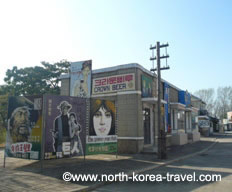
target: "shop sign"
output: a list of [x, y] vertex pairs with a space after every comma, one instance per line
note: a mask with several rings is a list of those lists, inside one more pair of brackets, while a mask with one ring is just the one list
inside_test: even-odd
[[127, 74], [117, 75], [105, 77], [97, 78], [93, 79], [92, 94], [100, 94], [116, 92], [124, 91], [135, 90], [135, 76], [132, 72], [131, 74]]

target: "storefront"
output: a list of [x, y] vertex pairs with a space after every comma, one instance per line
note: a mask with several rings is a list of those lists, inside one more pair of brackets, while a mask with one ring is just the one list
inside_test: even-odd
[[171, 117], [172, 137], [172, 145], [182, 145], [200, 140], [200, 134], [196, 128], [192, 126], [193, 121], [192, 120], [192, 115], [196, 113], [199, 110], [191, 106], [191, 95], [186, 91], [176, 89], [178, 88], [173, 88], [172, 91], [172, 102], [170, 102], [171, 113]]
[[[157, 150], [158, 139], [157, 112], [157, 79], [155, 75], [138, 64], [127, 64], [96, 70], [92, 70], [91, 79], [91, 98], [98, 99], [105, 99], [114, 101], [116, 106], [116, 132], [119, 153], [138, 153], [144, 151], [156, 152]], [[188, 135], [191, 131], [191, 108], [186, 108], [185, 104], [178, 103], [178, 90], [173, 86], [162, 79], [161, 98], [162, 108], [161, 113], [162, 123], [167, 133], [167, 145], [178, 144], [184, 144], [188, 142]], [[61, 95], [70, 95], [71, 90], [70, 89], [70, 74], [61, 75]], [[180, 135], [179, 141], [174, 141], [176, 135]]]

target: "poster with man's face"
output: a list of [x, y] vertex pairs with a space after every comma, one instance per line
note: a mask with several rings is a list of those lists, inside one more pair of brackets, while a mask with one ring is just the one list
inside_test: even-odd
[[46, 134], [45, 139], [45, 159], [59, 158], [75, 156], [80, 156], [84, 155], [85, 144], [86, 130], [86, 99], [77, 97], [61, 96], [45, 96], [46, 104], [46, 110], [45, 108], [46, 113], [45, 134]]
[[108, 100], [92, 99], [91, 101], [91, 105], [90, 122], [89, 133], [87, 137], [87, 142], [86, 153], [89, 154], [109, 153], [116, 152], [117, 150], [117, 138], [115, 125], [116, 111], [115, 102], [113, 101]]
[[43, 101], [42, 96], [28, 96], [26, 97], [20, 96], [16, 97], [9, 97], [8, 104], [8, 123], [7, 132], [6, 145], [5, 154], [9, 157], [13, 157], [29, 159], [40, 159], [42, 135], [42, 105]]

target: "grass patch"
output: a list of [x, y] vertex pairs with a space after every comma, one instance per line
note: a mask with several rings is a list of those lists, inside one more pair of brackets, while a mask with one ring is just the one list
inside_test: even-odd
[[0, 132], [0, 147], [4, 147], [5, 146], [6, 138], [6, 130], [5, 129], [1, 129]]

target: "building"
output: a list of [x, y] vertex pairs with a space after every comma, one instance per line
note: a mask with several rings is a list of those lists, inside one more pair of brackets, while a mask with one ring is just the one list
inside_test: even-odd
[[223, 119], [223, 124], [224, 130], [229, 131], [231, 131], [232, 129], [232, 112], [227, 112], [227, 119]]
[[195, 96], [192, 95], [192, 106], [193, 106], [199, 109], [198, 113], [195, 117], [198, 128], [200, 133], [204, 136], [208, 136], [214, 132], [219, 132], [219, 119], [210, 115], [206, 109], [206, 103], [199, 98]]
[[[132, 63], [134, 64], [117, 65], [118, 66], [95, 70], [92, 71], [92, 88], [91, 98], [114, 100], [116, 102], [117, 110], [117, 124], [118, 146], [119, 153], [138, 153], [144, 151], [149, 151], [156, 152], [158, 144], [157, 105], [157, 76], [140, 65]], [[165, 80], [162, 80], [162, 91], [161, 95], [162, 99], [162, 109], [161, 111], [162, 123], [167, 133], [166, 140], [167, 146], [174, 145], [182, 145], [191, 142], [198, 141], [200, 137], [196, 123], [192, 121], [193, 117], [198, 113], [199, 108], [191, 106], [191, 94], [178, 88]], [[70, 74], [61, 75], [61, 95], [70, 95]]]

